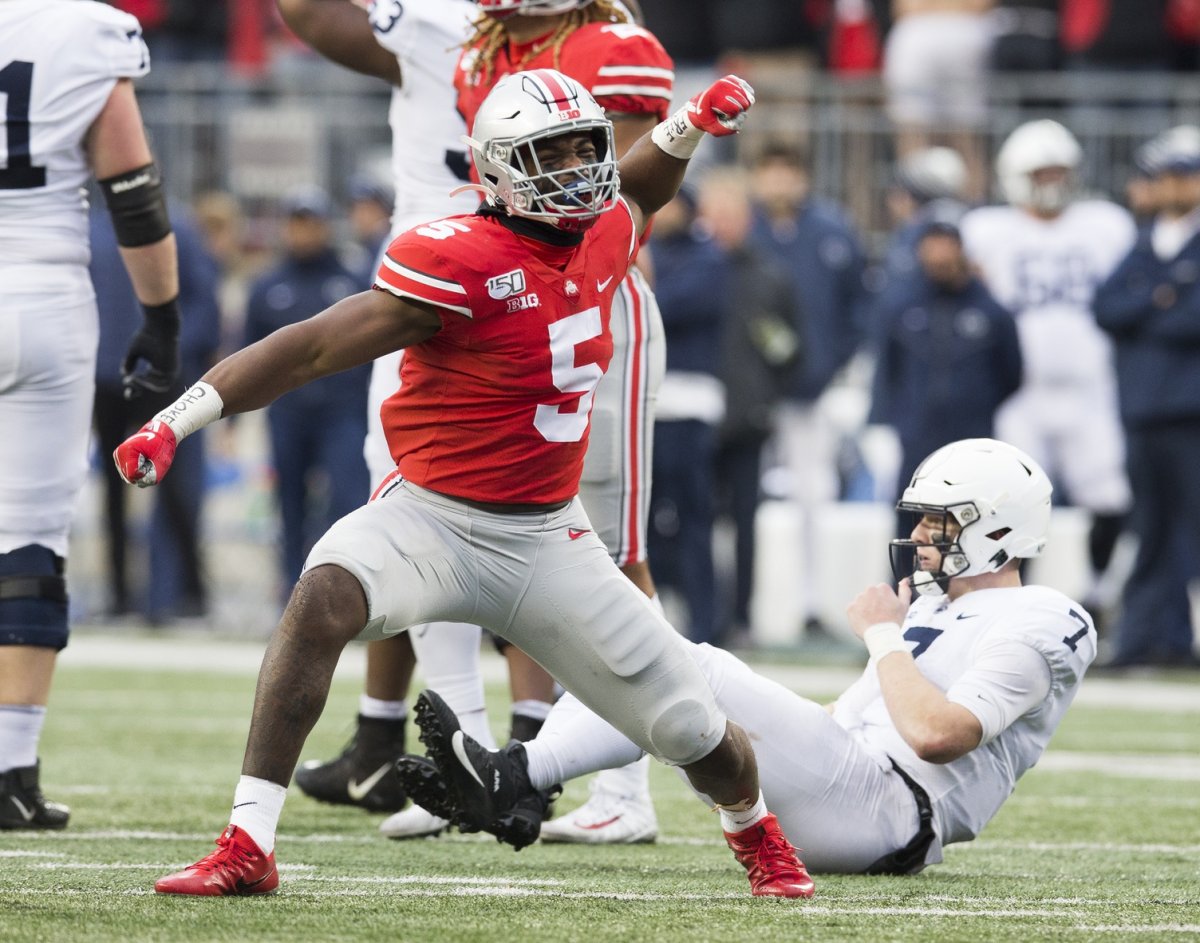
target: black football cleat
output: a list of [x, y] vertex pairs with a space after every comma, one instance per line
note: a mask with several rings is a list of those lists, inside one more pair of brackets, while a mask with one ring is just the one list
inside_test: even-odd
[[486, 831], [518, 850], [536, 841], [550, 805], [562, 789], [557, 786], [542, 790], [534, 789], [529, 780], [524, 745], [515, 741], [499, 751], [489, 751], [461, 730], [456, 715], [434, 691], [425, 691], [418, 697], [415, 708], [421, 739], [441, 776], [439, 787], [427, 767], [419, 772], [414, 764], [406, 763], [406, 781], [415, 785], [417, 777], [424, 780], [422, 788], [428, 798], [437, 802], [435, 793], [444, 790], [444, 808], [448, 818], [464, 831]]
[[39, 762], [32, 766], [12, 769], [0, 774], [0, 829], [56, 830], [64, 828], [68, 823], [70, 812], [67, 806], [45, 799], [39, 785]]
[[405, 751], [405, 720], [387, 720], [358, 716], [355, 734], [340, 755], [327, 762], [308, 761], [295, 771], [294, 782], [306, 795], [323, 802], [358, 806], [371, 812], [396, 812], [404, 807], [407, 797], [395, 768], [395, 762]]

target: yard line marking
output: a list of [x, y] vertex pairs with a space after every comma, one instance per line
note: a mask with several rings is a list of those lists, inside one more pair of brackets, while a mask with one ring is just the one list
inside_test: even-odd
[[1146, 754], [1058, 751], [1050, 750], [1043, 755], [1037, 765], [1038, 769], [1054, 771], [1086, 771], [1121, 777], [1187, 781], [1200, 780], [1200, 758], [1182, 754]]
[[0, 858], [66, 858], [66, 853], [18, 850], [0, 850]]
[[[45, 862], [32, 865], [35, 870], [107, 870], [111, 871], [136, 870], [144, 870], [161, 871], [172, 866], [171, 864], [152, 863], [95, 862], [68, 861], [64, 862]], [[282, 873], [287, 874], [301, 872], [311, 872], [316, 870], [316, 865], [300, 864], [280, 864], [277, 869]]]

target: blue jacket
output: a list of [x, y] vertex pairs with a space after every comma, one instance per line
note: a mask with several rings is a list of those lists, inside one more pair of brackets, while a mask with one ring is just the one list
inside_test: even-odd
[[[305, 320], [344, 298], [363, 290], [359, 274], [344, 266], [334, 250], [330, 249], [310, 259], [283, 258], [277, 265], [260, 276], [252, 285], [247, 304], [244, 341], [247, 346], [290, 324]], [[366, 413], [370, 363], [307, 384], [282, 396], [272, 405], [271, 409], [302, 409], [314, 412], [329, 410]]]
[[[219, 347], [221, 327], [218, 294], [220, 275], [217, 264], [204, 245], [200, 234], [186, 212], [172, 205], [170, 212], [176, 238], [179, 269], [181, 324], [180, 333], [180, 380], [186, 384], [194, 382], [207, 370]], [[99, 342], [96, 366], [97, 385], [113, 388], [121, 387], [121, 366], [131, 340], [143, 322], [143, 315], [121, 257], [110, 219], [104, 210], [94, 210], [89, 217], [91, 248], [90, 274], [95, 289], [99, 319]]]
[[691, 231], [687, 231], [665, 237], [657, 237], [651, 242], [655, 276], [655, 292], [661, 312], [666, 340], [666, 367], [668, 371], [684, 371], [715, 375], [719, 372], [721, 331], [727, 314], [730, 278], [727, 257], [716, 243]]
[[1111, 335], [1115, 345], [1120, 407], [1123, 420], [1130, 427], [1188, 419], [1200, 419], [1200, 233], [1193, 237], [1173, 260], [1162, 262], [1155, 254], [1150, 241], [1150, 228], [1144, 228], [1131, 252], [1103, 284], [1097, 288], [1092, 305], [1099, 326]]
[[905, 279], [897, 279], [880, 298], [876, 310], [875, 336], [876, 366], [870, 422], [887, 424], [895, 428], [906, 450], [925, 454], [956, 439], [992, 436], [993, 416], [1002, 402], [1020, 387], [1022, 369], [1020, 349], [1014, 317], [994, 299], [979, 280], [973, 278], [962, 291], [951, 293], [936, 287], [920, 270]]
[[750, 239], [763, 247], [791, 274], [796, 299], [794, 323], [801, 338], [799, 359], [785, 387], [785, 396], [802, 400], [815, 399], [855, 351], [863, 337], [868, 296], [864, 281], [866, 258], [855, 230], [837, 206], [811, 197], [802, 204], [790, 229], [774, 227], [761, 213], [757, 215]]

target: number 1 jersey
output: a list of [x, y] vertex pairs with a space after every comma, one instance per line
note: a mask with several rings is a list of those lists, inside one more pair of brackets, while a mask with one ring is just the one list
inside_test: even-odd
[[575, 496], [583, 466], [593, 394], [613, 352], [609, 320], [614, 295], [637, 252], [636, 230], [628, 206], [622, 201], [600, 217], [576, 248], [559, 247], [519, 235], [491, 215], [454, 216], [409, 230], [391, 243], [377, 275], [375, 288], [439, 307], [443, 328], [430, 339], [405, 350], [400, 389], [385, 402], [381, 415], [390, 450], [404, 478], [440, 493], [482, 502], [550, 504]]
[[89, 260], [85, 184], [91, 175], [83, 143], [90, 128], [102, 110], [118, 79], [140, 77], [149, 71], [149, 56], [136, 18], [93, 0], [3, 0], [0, 4], [0, 100], [5, 102], [4, 134], [0, 139], [0, 265], [51, 263], [87, 264]]

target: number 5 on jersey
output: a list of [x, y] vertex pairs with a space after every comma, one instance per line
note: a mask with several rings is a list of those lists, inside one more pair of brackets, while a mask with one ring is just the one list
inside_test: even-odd
[[576, 365], [576, 348], [581, 344], [600, 335], [602, 331], [602, 321], [600, 307], [594, 307], [549, 324], [549, 338], [552, 361], [552, 379], [557, 389], [564, 393], [580, 393], [576, 408], [573, 412], [564, 412], [564, 405], [539, 404], [536, 408], [534, 426], [546, 440], [552, 442], [575, 442], [581, 440], [586, 430], [596, 387], [604, 372], [596, 362]]

